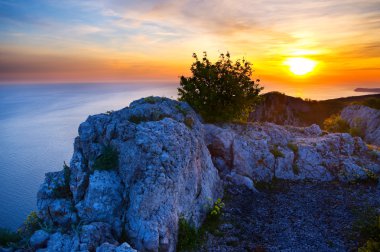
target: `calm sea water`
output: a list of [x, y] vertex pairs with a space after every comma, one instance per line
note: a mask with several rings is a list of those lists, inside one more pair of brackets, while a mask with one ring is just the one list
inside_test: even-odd
[[[69, 162], [73, 151], [73, 141], [77, 134], [77, 128], [89, 115], [101, 113], [110, 110], [117, 110], [127, 106], [132, 100], [151, 95], [156, 95], [176, 98], [176, 84], [156, 85], [141, 84], [137, 85], [83, 84], [47, 85], [0, 85], [0, 226], [16, 229], [30, 212], [36, 209], [36, 196], [39, 186], [43, 181], [45, 172], [62, 170], [63, 161]], [[297, 88], [289, 89], [279, 86], [266, 86], [265, 91], [278, 90], [294, 96], [301, 96], [316, 99], [325, 99], [343, 96], [360, 95], [365, 93], [354, 93], [351, 88], [344, 87], [340, 90], [331, 91], [312, 87], [300, 92]]]
[[121, 85], [67, 84], [65, 85], [0, 85], [0, 226], [16, 229], [24, 220], [28, 213], [36, 209], [36, 196], [39, 186], [43, 181], [45, 172], [62, 170], [63, 161], [69, 162], [73, 151], [73, 141], [77, 134], [78, 126], [91, 114], [96, 114], [112, 110], [117, 110], [127, 106], [132, 101], [145, 96], [154, 95], [177, 98], [175, 85]]

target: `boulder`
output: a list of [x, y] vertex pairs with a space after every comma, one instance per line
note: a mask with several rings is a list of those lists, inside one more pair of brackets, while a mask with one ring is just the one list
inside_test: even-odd
[[364, 139], [367, 143], [374, 144], [380, 147], [380, 110], [375, 109], [360, 105], [351, 105], [344, 108], [341, 113], [341, 117], [348, 122], [351, 128], [355, 128], [359, 130], [362, 134]]
[[45, 247], [49, 238], [49, 233], [43, 230], [37, 230], [31, 237], [29, 241], [29, 242], [31, 246], [32, 247], [36, 249]]
[[[134, 102], [127, 108], [110, 113], [91, 116], [78, 128], [79, 135], [75, 140], [74, 151], [70, 164], [69, 197], [57, 198], [50, 191], [59, 180], [60, 185], [66, 185], [63, 172], [47, 174], [38, 196], [39, 212], [44, 221], [60, 226], [71, 224], [85, 224], [81, 229], [83, 233], [78, 236], [71, 235], [71, 246], [82, 250], [86, 249], [94, 250], [105, 242], [113, 243], [124, 234], [128, 236], [132, 245], [141, 251], [176, 251], [178, 221], [181, 216], [198, 228], [207, 214], [207, 205], [212, 205], [217, 198], [222, 197], [222, 182], [213, 163], [205, 142], [204, 128], [197, 114], [185, 103], [157, 97], [149, 97]], [[117, 153], [116, 161], [104, 156], [105, 149], [110, 148]], [[99, 167], [99, 161], [117, 163], [109, 168], [106, 163]], [[62, 237], [63, 241], [58, 241], [50, 245], [66, 243], [66, 237]], [[111, 235], [105, 241], [100, 238], [106, 233]], [[113, 249], [112, 245], [104, 245], [102, 249]], [[54, 215], [50, 216], [53, 210]]]

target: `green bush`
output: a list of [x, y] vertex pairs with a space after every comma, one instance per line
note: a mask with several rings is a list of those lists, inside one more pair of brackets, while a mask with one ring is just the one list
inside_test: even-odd
[[363, 130], [361, 130], [361, 129], [357, 127], [354, 127], [349, 129], [349, 134], [354, 137], [359, 137], [363, 138], [364, 137]]
[[278, 146], [274, 146], [270, 151], [274, 156], [276, 158], [280, 157], [283, 158], [285, 157], [283, 153], [278, 149]]
[[193, 57], [195, 60], [191, 67], [192, 76], [188, 77], [180, 76], [180, 87], [178, 90], [179, 100], [188, 102], [192, 108], [196, 111], [208, 122], [242, 121], [247, 119], [249, 114], [253, 109], [254, 105], [258, 102], [258, 95], [263, 88], [258, 85], [259, 80], [255, 81], [251, 80], [251, 76], [253, 71], [251, 67], [252, 64], [245, 60], [238, 60], [234, 63], [231, 61], [229, 53], [220, 55], [219, 60], [215, 63], [211, 63], [207, 57], [206, 51], [201, 61], [194, 52]]
[[21, 237], [19, 233], [11, 231], [11, 230], [4, 228], [0, 228], [0, 246], [3, 246], [7, 247], [11, 245], [12, 243], [16, 243], [20, 241], [21, 239]]
[[359, 242], [362, 246], [357, 250], [363, 252], [371, 252], [380, 251], [378, 250], [380, 243], [380, 216], [376, 209], [372, 207], [368, 207], [364, 209], [357, 209], [356, 213], [353, 213], [358, 216], [353, 225], [353, 231], [358, 234]]
[[194, 226], [190, 224], [182, 217], [180, 217], [179, 221], [178, 238], [177, 247], [177, 251], [191, 251], [196, 249], [201, 243], [201, 237], [200, 233]]
[[225, 205], [219, 197], [213, 205], [209, 210], [205, 220], [202, 224], [201, 228], [197, 229], [182, 217], [180, 217], [179, 222], [178, 238], [177, 247], [177, 251], [196, 251], [199, 246], [204, 242], [206, 232], [209, 232], [215, 235], [221, 235], [216, 231], [220, 223], [220, 217], [222, 213], [222, 209], [223, 209]]
[[362, 105], [367, 106], [371, 108], [377, 109], [380, 110], [380, 98], [371, 98], [369, 99], [368, 99], [362, 102]]
[[106, 146], [105, 148], [104, 146], [103, 152], [95, 161], [93, 166], [93, 170], [113, 170], [118, 168], [118, 152], [115, 150], [110, 146]]
[[333, 115], [326, 119], [323, 123], [324, 129], [330, 132], [347, 133], [349, 132], [350, 128], [350, 127], [347, 121], [343, 120], [340, 116], [341, 115], [335, 114], [337, 115]]
[[69, 198], [72, 194], [70, 188], [70, 181], [71, 171], [69, 166], [64, 162], [63, 168], [64, 174], [64, 183], [63, 185], [59, 185], [53, 189], [53, 194], [55, 198]]
[[41, 228], [41, 226], [42, 220], [38, 217], [37, 212], [33, 211], [27, 216], [27, 217], [25, 221], [22, 230], [19, 231], [22, 232], [27, 236], [30, 236], [37, 230]]

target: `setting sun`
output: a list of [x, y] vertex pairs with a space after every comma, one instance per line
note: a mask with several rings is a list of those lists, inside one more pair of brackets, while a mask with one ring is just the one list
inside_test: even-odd
[[304, 75], [312, 71], [315, 67], [317, 63], [316, 62], [316, 61], [305, 58], [299, 57], [295, 57], [297, 58], [289, 58], [283, 63], [288, 66], [289, 66], [289, 70], [296, 75]]

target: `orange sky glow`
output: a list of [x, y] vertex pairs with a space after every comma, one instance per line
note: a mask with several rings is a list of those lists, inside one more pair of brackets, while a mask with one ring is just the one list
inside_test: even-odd
[[[0, 83], [29, 82], [118, 82], [141, 81], [165, 81], [178, 83], [178, 75], [189, 75], [189, 68], [193, 60], [191, 56], [193, 52], [200, 54], [206, 50], [211, 59], [216, 60], [219, 54], [229, 51], [233, 59], [244, 58], [253, 63], [255, 71], [253, 78], [260, 78], [262, 84], [272, 89], [287, 87], [318, 86], [380, 87], [380, 4], [378, 0], [285, 1], [243, 0], [238, 2], [230, 0], [189, 1], [167, 0], [151, 1], [73, 1], [0, 1]], [[312, 71], [304, 75], [295, 75], [284, 62], [291, 57], [299, 57], [316, 61], [316, 66]]]

